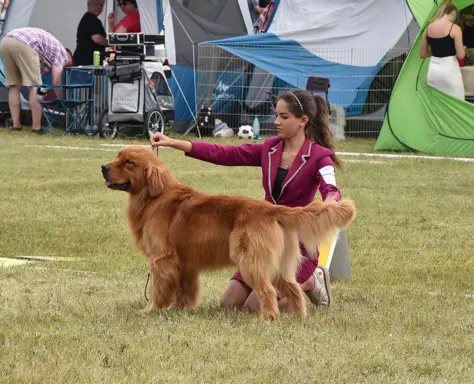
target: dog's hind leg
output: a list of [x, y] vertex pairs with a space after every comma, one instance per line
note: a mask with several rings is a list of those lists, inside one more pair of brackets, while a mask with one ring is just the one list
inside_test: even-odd
[[175, 297], [176, 292], [179, 287], [180, 275], [176, 261], [171, 257], [164, 257], [166, 258], [153, 259], [149, 261], [150, 265], [151, 289], [149, 302], [145, 310], [145, 313], [149, 313], [155, 309], [164, 309], [169, 308]]
[[275, 285], [283, 297], [287, 299], [288, 313], [302, 316], [306, 316], [306, 303], [302, 289], [296, 280], [296, 276], [297, 270], [301, 257], [298, 237], [296, 233], [289, 232], [285, 232], [284, 235], [285, 246], [282, 254], [280, 274], [276, 280]]
[[276, 277], [279, 269], [278, 262], [284, 247], [283, 237], [280, 228], [275, 224], [264, 222], [250, 223], [246, 222], [239, 225], [235, 225], [230, 237], [230, 258], [238, 267], [246, 284], [254, 289], [258, 299], [260, 308], [260, 315], [265, 319], [276, 319], [279, 315], [279, 311], [277, 299], [277, 293], [274, 287], [271, 283]]
[[260, 314], [263, 319], [275, 320], [280, 314], [278, 306], [277, 293], [275, 289], [271, 283], [270, 279], [258, 270], [250, 270], [246, 267], [240, 266], [240, 270], [245, 282], [254, 288], [256, 294], [260, 305]]
[[278, 290], [283, 298], [286, 298], [287, 304], [288, 313], [294, 315], [305, 317], [306, 315], [306, 303], [304, 297], [303, 292], [300, 286], [293, 277], [292, 281], [290, 280], [286, 280], [280, 276], [275, 283], [275, 285]]

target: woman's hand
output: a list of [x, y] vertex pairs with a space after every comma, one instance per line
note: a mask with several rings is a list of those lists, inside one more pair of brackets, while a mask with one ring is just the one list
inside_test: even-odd
[[172, 144], [174, 140], [161, 133], [157, 132], [159, 133], [154, 133], [150, 138], [150, 142], [153, 148], [166, 146], [167, 147], [172, 147]]
[[110, 14], [109, 12], [108, 18], [108, 22], [110, 25], [114, 25], [115, 23], [115, 14], [116, 13], [112, 12]]
[[192, 150], [192, 143], [189, 141], [187, 141], [172, 139], [163, 134], [158, 132], [154, 134], [150, 137], [150, 142], [153, 148], [160, 147], [168, 147], [180, 150], [187, 153]]

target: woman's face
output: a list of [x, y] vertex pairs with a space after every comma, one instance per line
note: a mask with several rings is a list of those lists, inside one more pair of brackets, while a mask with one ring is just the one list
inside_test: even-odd
[[118, 4], [124, 14], [128, 14], [136, 10], [136, 8], [130, 1], [126, 0], [119, 0], [117, 4]]
[[290, 112], [288, 103], [283, 100], [279, 100], [276, 106], [275, 112], [276, 114], [275, 125], [277, 130], [277, 134], [281, 139], [286, 140], [298, 135], [299, 134], [304, 133], [304, 128], [309, 118], [305, 114], [301, 117], [297, 117], [292, 113]]
[[90, 3], [91, 7], [90, 6], [91, 11], [95, 16], [99, 16], [103, 11], [104, 7], [104, 1], [96, 0], [98, 1], [92, 1], [94, 2]]

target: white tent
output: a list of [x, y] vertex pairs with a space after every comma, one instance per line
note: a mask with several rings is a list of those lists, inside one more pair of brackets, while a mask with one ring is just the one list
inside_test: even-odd
[[[13, 0], [10, 5], [5, 20], [3, 32], [16, 28], [23, 27], [37, 27], [48, 31], [54, 35], [63, 45], [73, 51], [76, 46], [76, 33], [79, 22], [87, 8], [87, 0]], [[160, 12], [161, 0], [137, 0], [138, 6], [140, 11], [142, 30], [146, 34], [158, 34], [158, 20]], [[116, 4], [116, 0], [106, 0], [106, 5], [103, 12], [100, 17], [107, 31], [107, 15], [112, 11], [119, 11], [119, 9], [115, 10]]]
[[[77, 28], [80, 20], [83, 16], [87, 9], [87, 0], [11, 0], [3, 22], [1, 32], [5, 33], [13, 29], [23, 27], [34, 27], [43, 29], [48, 31], [53, 35], [67, 48], [74, 52], [76, 47], [76, 38]], [[168, 0], [137, 0], [141, 18], [142, 31], [146, 34], [159, 34], [158, 30], [159, 20], [163, 14], [161, 7], [162, 1], [168, 3]], [[105, 0], [105, 6], [100, 18], [107, 32], [108, 32], [107, 14], [116, 10], [119, 21], [124, 16], [116, 5], [116, 0]], [[4, 88], [0, 87], [0, 100], [8, 100], [8, 94]], [[28, 110], [29, 106], [26, 100], [22, 100], [22, 110]], [[4, 67], [0, 60], [0, 69]]]

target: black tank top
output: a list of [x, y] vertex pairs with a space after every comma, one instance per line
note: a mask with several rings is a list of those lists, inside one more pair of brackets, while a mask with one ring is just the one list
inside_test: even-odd
[[450, 34], [454, 24], [452, 24], [451, 28], [446, 36], [438, 38], [430, 37], [427, 34], [427, 39], [429, 44], [431, 48], [432, 56], [441, 58], [446, 57], [452, 56], [456, 56], [456, 50], [454, 40]]
[[279, 201], [278, 200], [280, 196], [284, 180], [286, 177], [289, 171], [290, 170], [286, 169], [279, 167], [277, 173], [272, 191], [272, 196], [275, 201]]

